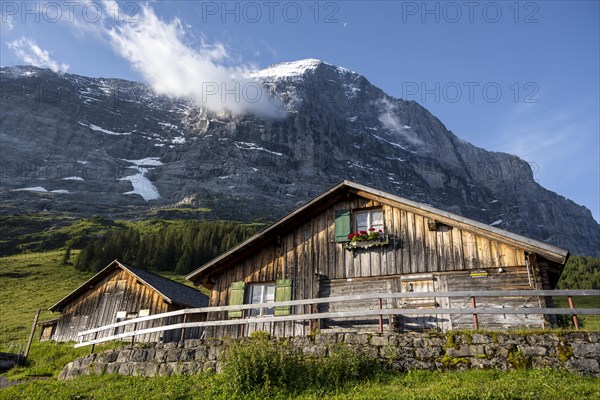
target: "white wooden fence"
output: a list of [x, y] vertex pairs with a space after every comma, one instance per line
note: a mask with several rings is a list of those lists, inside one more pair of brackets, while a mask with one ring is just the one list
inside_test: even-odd
[[[234, 325], [243, 326], [258, 323], [290, 321], [308, 321], [326, 319], [373, 316], [379, 316], [379, 327], [381, 332], [383, 315], [464, 314], [473, 315], [474, 329], [478, 329], [478, 314], [562, 315], [572, 315], [575, 326], [578, 330], [579, 326], [576, 315], [600, 315], [600, 308], [574, 308], [572, 296], [590, 296], [598, 299], [600, 306], [600, 290], [508, 290], [506, 291], [469, 291], [433, 292], [378, 293], [297, 300], [268, 303], [183, 309], [181, 310], [152, 315], [128, 320], [83, 331], [77, 334], [79, 341], [74, 347], [81, 347], [113, 340], [120, 340], [151, 333], [173, 330], [181, 330], [181, 340], [185, 339], [185, 330], [190, 328]], [[191, 322], [186, 322], [186, 316], [198, 314], [242, 310], [244, 316], [247, 310], [280, 306], [296, 306], [298, 305], [310, 305], [313, 312], [306, 314], [297, 314], [281, 316], [271, 316]], [[570, 308], [535, 308], [529, 307], [511, 308], [476, 308], [476, 298], [495, 297], [549, 297], [568, 296]], [[382, 300], [387, 299], [419, 298], [460, 298], [466, 298], [470, 304], [470, 308], [386, 308]], [[317, 313], [315, 305], [342, 302], [349, 302], [370, 299], [376, 301], [376, 309], [359, 309], [348, 311], [327, 312]], [[184, 322], [136, 330], [137, 324], [152, 320], [167, 318], [182, 315]], [[118, 328], [134, 325], [133, 330], [98, 338], [98, 333], [112, 329], [126, 331]]]

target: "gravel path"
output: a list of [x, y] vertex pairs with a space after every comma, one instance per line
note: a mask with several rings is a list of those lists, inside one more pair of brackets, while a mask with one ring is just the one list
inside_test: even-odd
[[1, 376], [0, 374], [0, 389], [5, 388], [10, 386], [15, 385], [19, 383], [18, 381], [14, 381], [8, 380], [6, 376]]

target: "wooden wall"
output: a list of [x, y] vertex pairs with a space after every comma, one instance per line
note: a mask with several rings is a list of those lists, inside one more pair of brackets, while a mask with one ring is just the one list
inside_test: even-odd
[[[135, 276], [122, 269], [116, 269], [105, 277], [102, 281], [70, 303], [62, 312], [52, 337], [56, 341], [77, 341], [77, 333], [86, 330], [117, 322], [117, 312], [124, 311], [127, 318], [136, 318], [140, 310], [148, 309], [150, 315], [180, 309], [181, 307], [170, 305], [155, 291], [140, 283]], [[136, 337], [135, 341], [157, 341], [161, 338], [165, 341], [178, 340], [179, 330], [165, 333], [148, 334]], [[132, 331], [134, 326], [118, 328], [119, 332], [115, 330], [105, 331], [98, 334], [98, 338], [112, 335], [126, 331]], [[161, 320], [143, 322], [137, 329], [148, 328], [161, 325]], [[191, 330], [185, 333], [188, 338], [194, 337], [200, 333]], [[180, 322], [178, 317], [173, 317], [167, 322], [172, 323]]]
[[[353, 195], [349, 200], [342, 201], [328, 208], [315, 217], [288, 232], [283, 234], [239, 264], [211, 277], [215, 283], [212, 290], [209, 306], [228, 305], [229, 286], [235, 281], [256, 282], [272, 282], [278, 279], [291, 278], [293, 282], [293, 299], [305, 299], [328, 295], [331, 291], [331, 283], [345, 281], [346, 291], [358, 288], [350, 280], [374, 278], [369, 284], [361, 284], [364, 289], [374, 291], [381, 289], [381, 277], [395, 278], [384, 284], [396, 290], [401, 286], [398, 280], [401, 276], [413, 274], [432, 274], [448, 276], [445, 290], [500, 289], [543, 288], [541, 280], [537, 279], [530, 286], [527, 274], [524, 250], [463, 228], [441, 225], [434, 232], [428, 229], [429, 218], [401, 208]], [[355, 255], [334, 240], [335, 211], [339, 209], [356, 209], [382, 206], [385, 224], [385, 231], [391, 238], [390, 246], [357, 251]], [[261, 324], [257, 322], [256, 326], [252, 325], [250, 330], [265, 330], [277, 335], [296, 335], [309, 333], [308, 323], [293, 323]], [[497, 271], [499, 267], [504, 267], [503, 279], [474, 281], [469, 275], [469, 271], [482, 270]], [[210, 335], [236, 337], [239, 333], [239, 327], [212, 328], [206, 333]], [[309, 306], [296, 306], [293, 313], [309, 313]], [[224, 313], [216, 313], [208, 319], [225, 319]], [[450, 325], [446, 321], [440, 325], [446, 328]], [[462, 320], [458, 319], [455, 325], [462, 326]]]

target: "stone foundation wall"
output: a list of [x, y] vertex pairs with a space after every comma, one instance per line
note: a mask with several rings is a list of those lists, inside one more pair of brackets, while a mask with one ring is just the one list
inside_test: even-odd
[[[549, 367], [587, 375], [600, 376], [600, 332], [547, 333], [537, 334], [507, 334], [455, 333], [450, 332], [445, 334], [431, 333], [384, 334], [350, 333], [324, 333], [318, 335], [276, 339], [301, 349], [306, 356], [317, 357], [327, 357], [329, 347], [342, 343], [363, 352], [400, 371], [416, 369], [424, 370], [471, 369], [490, 369], [505, 370], [517, 368], [536, 368]], [[68, 363], [59, 375], [59, 379], [70, 379], [81, 375], [100, 374], [138, 375], [150, 377], [158, 375], [193, 374], [208, 370], [221, 370], [223, 356], [229, 342], [225, 340], [209, 339], [205, 340], [191, 339], [181, 343], [145, 343], [90, 355]], [[252, 341], [248, 338], [239, 340]]]

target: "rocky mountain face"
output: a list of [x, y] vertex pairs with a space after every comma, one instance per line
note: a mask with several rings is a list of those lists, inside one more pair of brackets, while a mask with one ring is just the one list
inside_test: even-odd
[[143, 84], [115, 79], [97, 79], [29, 67], [0, 68], [0, 198], [3, 214], [45, 211], [113, 217], [135, 216], [138, 211], [153, 208], [193, 207], [211, 209], [207, 217], [238, 220], [274, 220], [344, 178], [472, 218], [479, 221], [563, 247], [576, 254], [600, 255], [600, 227], [588, 209], [538, 185], [528, 164], [514, 155], [486, 151], [460, 139], [417, 102], [392, 98], [358, 74], [314, 59], [280, 64], [250, 74], [283, 110], [281, 118], [244, 116], [210, 112], [190, 100], [161, 97]]

